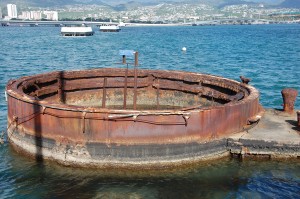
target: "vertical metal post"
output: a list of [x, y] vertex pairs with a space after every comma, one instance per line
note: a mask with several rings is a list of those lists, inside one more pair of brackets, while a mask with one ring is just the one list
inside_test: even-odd
[[135, 56], [134, 71], [134, 89], [133, 104], [133, 109], [136, 110], [137, 102], [137, 75], [138, 59], [138, 52], [135, 52]]
[[126, 56], [124, 55], [122, 55], [122, 64], [126, 64]]
[[127, 95], [127, 90], [128, 76], [128, 63], [127, 65], [125, 73], [125, 77], [124, 88], [124, 97], [123, 104], [123, 108], [126, 109]]
[[82, 115], [81, 130], [82, 131], [80, 132], [85, 133], [85, 118], [87, 113], [85, 112], [83, 112]]
[[137, 68], [138, 64], [138, 52], [136, 50], [135, 55], [135, 65]]
[[58, 91], [57, 89], [58, 95], [58, 102], [61, 103], [63, 102], [63, 97], [64, 99], [63, 95], [63, 91], [62, 89], [63, 85], [62, 76], [62, 72], [58, 72], [60, 73], [57, 75], [57, 79]]
[[156, 90], [156, 96], [157, 94], [156, 99], [157, 103], [156, 106], [157, 104], [157, 109], [159, 109], [159, 91], [160, 93], [159, 84], [159, 79], [157, 79], [158, 85], [157, 89]]
[[133, 104], [133, 109], [136, 110], [137, 96], [137, 68], [135, 65], [134, 70], [134, 89]]
[[300, 111], [297, 111], [297, 117], [298, 127], [300, 127]]
[[103, 91], [102, 104], [102, 108], [105, 108], [106, 104], [106, 91], [107, 81], [107, 77], [104, 77], [103, 87]]

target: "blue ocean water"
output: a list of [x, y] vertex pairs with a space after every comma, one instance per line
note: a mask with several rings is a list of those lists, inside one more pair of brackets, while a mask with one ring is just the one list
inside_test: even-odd
[[[300, 24], [293, 25], [222, 26], [184, 27], [127, 27], [118, 33], [101, 33], [97, 31], [93, 37], [67, 38], [59, 36], [60, 29], [56, 27], [0, 27], [0, 39], [1, 43], [0, 60], [0, 130], [5, 130], [7, 109], [4, 94], [5, 86], [8, 81], [23, 76], [47, 72], [55, 70], [76, 70], [89, 68], [110, 67], [124, 67], [116, 63], [121, 62], [118, 50], [127, 49], [138, 50], [140, 67], [150, 69], [179, 70], [213, 74], [237, 80], [243, 75], [252, 79], [251, 84], [259, 90], [261, 95], [260, 101], [263, 106], [269, 108], [281, 108], [282, 101], [280, 91], [286, 87], [296, 88], [300, 92]], [[7, 143], [0, 146], [0, 198], [300, 198], [300, 161], [288, 162], [266, 161], [261, 162], [253, 161], [242, 162], [232, 159], [202, 165], [197, 168], [174, 175], [156, 177], [116, 178], [111, 178], [98, 171], [72, 169], [46, 163], [42, 165], [16, 154]], [[300, 109], [299, 96], [295, 108]], [[182, 47], [187, 47], [186, 53], [181, 51]]]

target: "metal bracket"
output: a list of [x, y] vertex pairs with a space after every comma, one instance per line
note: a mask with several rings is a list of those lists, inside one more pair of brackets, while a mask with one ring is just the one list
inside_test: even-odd
[[43, 105], [42, 110], [42, 114], [44, 115], [47, 107], [44, 107]]
[[189, 117], [190, 119], [190, 114], [183, 114], [182, 116], [185, 122], [185, 126], [187, 126], [188, 122]]
[[11, 122], [15, 122], [15, 126], [17, 127], [18, 123], [18, 117], [17, 116], [13, 116], [13, 121]]

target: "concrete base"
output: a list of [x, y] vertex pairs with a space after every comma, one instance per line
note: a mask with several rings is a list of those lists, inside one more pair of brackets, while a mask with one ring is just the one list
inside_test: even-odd
[[123, 168], [126, 169], [138, 169], [142, 170], [161, 169], [166, 169], [196, 165], [201, 161], [211, 161], [215, 159], [232, 155], [244, 158], [247, 157], [280, 158], [300, 158], [300, 129], [297, 124], [297, 117], [296, 113], [290, 114], [277, 110], [269, 109], [265, 113], [257, 125], [250, 129], [240, 133], [235, 134], [230, 137], [205, 143], [198, 143], [172, 144], [164, 146], [156, 145], [134, 146], [136, 147], [122, 146], [112, 146], [88, 144], [84, 146], [71, 147], [67, 145], [61, 145], [52, 140], [42, 139], [34, 139], [36, 138], [20, 134], [18, 131], [12, 132], [9, 131], [10, 143], [19, 151], [34, 156], [37, 160], [41, 157], [44, 159], [49, 159], [67, 166], [84, 167], [91, 167], [117, 169]]
[[241, 157], [254, 156], [261, 156], [271, 158], [279, 158], [300, 157], [300, 129], [297, 125], [297, 118], [296, 111], [290, 114], [284, 112], [280, 110], [268, 109], [257, 125], [253, 128], [247, 131], [242, 132], [229, 137], [228, 140], [228, 149], [232, 154], [241, 155]]
[[197, 143], [195, 142], [189, 143], [162, 145], [157, 144], [141, 145], [127, 146], [129, 145], [112, 145], [108, 146], [103, 144], [90, 144], [73, 146], [61, 144], [49, 139], [37, 139], [36, 137], [25, 135], [16, 130], [12, 132], [8, 131], [10, 142], [16, 151], [35, 158], [37, 161], [50, 160], [66, 166], [81, 167], [106, 169], [153, 170], [157, 169], [160, 170], [183, 167], [188, 167], [192, 165], [196, 165], [200, 162], [212, 160], [230, 156], [229, 152], [226, 148], [227, 139], [222, 139], [204, 143]]

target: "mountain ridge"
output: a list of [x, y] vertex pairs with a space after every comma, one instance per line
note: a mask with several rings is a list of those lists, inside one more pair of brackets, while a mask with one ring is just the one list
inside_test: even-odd
[[300, 0], [286, 0], [279, 5], [280, 7], [289, 8], [300, 8]]

